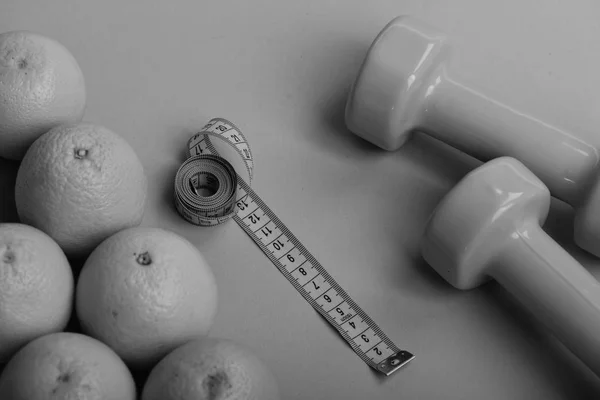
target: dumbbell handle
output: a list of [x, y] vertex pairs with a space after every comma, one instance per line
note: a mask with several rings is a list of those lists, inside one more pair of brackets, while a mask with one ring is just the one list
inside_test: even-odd
[[593, 371], [600, 377], [600, 286], [595, 278], [542, 230], [534, 220], [514, 232], [502, 253], [492, 261], [488, 274], [513, 295], [536, 317], [543, 323], [577, 356]]
[[502, 156], [510, 156], [524, 161], [528, 168], [546, 184], [554, 196], [572, 205], [576, 205], [583, 196], [589, 182], [595, 175], [598, 159], [598, 155], [595, 148], [567, 132], [499, 102], [450, 78], [442, 65], [427, 81], [422, 90], [423, 97], [415, 128], [428, 134], [484, 162]]

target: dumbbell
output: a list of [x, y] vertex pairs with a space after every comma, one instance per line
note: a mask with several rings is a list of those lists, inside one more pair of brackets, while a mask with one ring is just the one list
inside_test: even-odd
[[600, 257], [600, 187], [598, 179], [599, 156], [596, 143], [590, 143], [578, 136], [510, 107], [451, 77], [447, 65], [451, 46], [446, 36], [420, 21], [409, 16], [400, 16], [389, 22], [374, 40], [352, 85], [346, 105], [345, 118], [348, 130], [386, 150], [395, 150], [401, 147], [413, 131], [423, 132], [484, 162], [502, 156], [511, 156], [521, 161], [548, 186], [553, 196], [573, 206], [575, 210], [575, 242], [582, 248]]
[[549, 236], [542, 228], [550, 208], [550, 191], [522, 162], [510, 157], [500, 157], [484, 164], [468, 173], [439, 203], [428, 220], [421, 244], [421, 252], [424, 260], [455, 288], [466, 290], [474, 288], [492, 279], [499, 283], [555, 334], [557, 338], [600, 377], [600, 285], [596, 279]]

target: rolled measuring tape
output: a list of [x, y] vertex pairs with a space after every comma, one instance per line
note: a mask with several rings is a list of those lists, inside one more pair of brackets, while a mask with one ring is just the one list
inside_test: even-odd
[[310, 305], [331, 324], [365, 363], [375, 370], [388, 376], [394, 373], [413, 359], [413, 354], [397, 347], [339, 285], [315, 258], [250, 187], [254, 171], [254, 161], [249, 144], [242, 132], [231, 122], [222, 118], [214, 118], [188, 140], [187, 146], [189, 157], [176, 172], [174, 191], [175, 206], [180, 215], [190, 223], [201, 226], [214, 226], [233, 219], [248, 235]]
[[238, 171], [242, 171], [243, 176], [250, 185], [253, 177], [254, 163], [249, 143], [238, 128], [230, 122], [222, 118], [213, 118], [200, 131], [189, 139], [187, 145], [189, 157], [180, 167], [176, 174], [174, 191], [176, 209], [188, 222], [202, 226], [213, 226], [225, 222], [235, 215], [235, 207], [238, 184]]

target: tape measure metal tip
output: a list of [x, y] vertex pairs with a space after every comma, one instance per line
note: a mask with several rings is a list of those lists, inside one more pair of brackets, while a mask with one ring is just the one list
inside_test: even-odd
[[401, 351], [394, 354], [378, 364], [377, 366], [377, 370], [383, 373], [387, 376], [389, 376], [403, 367], [416, 357], [411, 353], [407, 351]]

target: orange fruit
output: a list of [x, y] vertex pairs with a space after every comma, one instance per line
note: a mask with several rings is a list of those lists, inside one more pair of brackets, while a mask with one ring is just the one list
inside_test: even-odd
[[147, 194], [147, 180], [144, 169], [134, 150], [125, 139], [105, 127], [88, 123], [80, 123], [72, 125], [61, 125], [44, 134], [30, 147], [22, 161], [17, 174], [15, 193], [16, 208], [21, 222], [34, 226], [50, 235], [61, 247], [68, 257], [85, 258], [101, 241], [120, 230], [138, 225], [142, 222]]
[[213, 272], [198, 249], [184, 238], [170, 231], [158, 228], [135, 227], [121, 231], [105, 240], [90, 254], [83, 267], [76, 286], [76, 312], [83, 332], [106, 343], [133, 369], [146, 370], [173, 349], [192, 338], [207, 334], [215, 318], [217, 303], [217, 287]]
[[15, 400], [48, 400], [52, 399], [71, 400], [136, 400], [136, 388], [131, 373], [121, 359], [106, 345], [90, 337], [78, 333], [60, 332], [40, 337], [30, 342], [12, 357], [0, 376], [0, 399]]
[[63, 330], [67, 325], [71, 314], [74, 291], [74, 278], [67, 258], [58, 245], [46, 234], [32, 227], [16, 223], [0, 223], [0, 363], [4, 363], [20, 348], [28, 342], [42, 335]]
[[250, 350], [228, 339], [206, 337], [189, 341], [176, 349], [163, 358], [151, 371], [142, 390], [142, 400], [274, 400], [279, 399], [279, 390], [275, 377], [261, 360]]
[[86, 105], [86, 89], [83, 74], [76, 60], [66, 47], [55, 40], [37, 33], [26, 31], [11, 31], [0, 34], [0, 157], [21, 161], [27, 149], [38, 137], [52, 128], [60, 124], [80, 122], [84, 114]]

